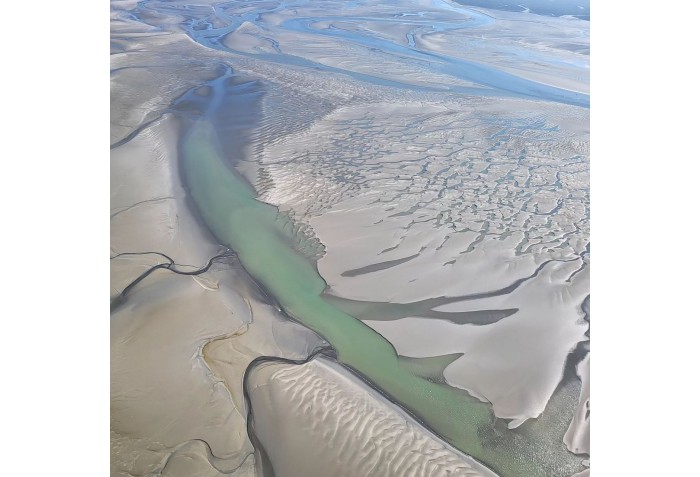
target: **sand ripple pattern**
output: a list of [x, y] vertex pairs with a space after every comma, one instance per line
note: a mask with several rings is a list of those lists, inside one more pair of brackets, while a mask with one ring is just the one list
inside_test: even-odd
[[266, 191], [265, 198], [272, 203], [292, 205], [304, 216], [319, 216], [343, 201], [361, 195], [367, 195], [370, 203], [384, 204], [382, 218], [389, 221], [407, 216], [414, 218], [405, 225], [406, 231], [425, 221], [448, 233], [466, 233], [470, 238], [462, 252], [467, 253], [488, 237], [504, 240], [519, 237], [513, 244], [516, 254], [557, 252], [580, 254], [587, 244], [589, 202], [586, 188], [588, 181], [588, 143], [586, 137], [563, 129], [559, 122], [564, 114], [580, 114], [580, 122], [585, 124], [587, 112], [571, 108], [551, 107], [550, 113], [521, 118], [490, 117], [482, 111], [460, 112], [455, 104], [450, 109], [424, 104], [399, 107], [384, 104], [342, 110], [318, 123], [310, 131], [289, 138], [284, 144], [268, 147], [263, 160], [267, 174], [274, 182], [275, 190]]
[[252, 376], [251, 397], [256, 432], [269, 456], [276, 476], [332, 475], [353, 477], [366, 476], [494, 476], [495, 474], [470, 458], [449, 447], [421, 428], [419, 424], [376, 392], [363, 388], [360, 381], [326, 359], [317, 359], [303, 365], [273, 364], [258, 368]]

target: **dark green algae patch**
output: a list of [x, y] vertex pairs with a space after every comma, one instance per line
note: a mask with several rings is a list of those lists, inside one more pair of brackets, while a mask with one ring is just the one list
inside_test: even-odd
[[543, 456], [537, 440], [512, 430], [505, 430], [504, 422], [497, 423], [488, 405], [459, 390], [440, 383], [433, 382], [411, 373], [400, 361], [392, 345], [370, 327], [322, 298], [326, 284], [311, 261], [301, 254], [293, 245], [295, 238], [286, 218], [273, 206], [257, 200], [255, 191], [246, 181], [224, 162], [216, 131], [209, 121], [199, 118], [187, 131], [181, 143], [181, 159], [182, 173], [192, 199], [205, 223], [220, 241], [235, 251], [247, 271], [273, 296], [288, 315], [324, 337], [335, 349], [339, 363], [353, 369], [452, 445], [487, 465], [502, 476], [515, 477], [566, 475], [580, 470], [580, 460], [573, 455]]

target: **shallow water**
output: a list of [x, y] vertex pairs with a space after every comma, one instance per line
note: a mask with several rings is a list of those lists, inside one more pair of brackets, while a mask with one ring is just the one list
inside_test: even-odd
[[[529, 80], [494, 67], [488, 64], [469, 61], [451, 56], [416, 48], [414, 34], [409, 32], [405, 43], [394, 42], [363, 30], [350, 30], [338, 27], [316, 28], [315, 24], [340, 22], [358, 25], [371, 21], [387, 25], [398, 24], [427, 29], [433, 32], [448, 32], [452, 30], [478, 30], [493, 23], [493, 18], [476, 10], [466, 8], [456, 9], [445, 2], [437, 1], [436, 5], [461, 12], [455, 19], [433, 18], [420, 12], [416, 15], [394, 15], [399, 18], [383, 16], [368, 17], [343, 14], [335, 16], [300, 17], [285, 20], [276, 28], [283, 32], [296, 32], [318, 37], [331, 37], [353, 44], [401, 57], [405, 62], [414, 62], [436, 73], [475, 83], [494, 91], [480, 94], [541, 99], [589, 108], [590, 101], [588, 95]], [[264, 29], [268, 27], [262, 15], [310, 5], [305, 1], [277, 1], [274, 8], [265, 2], [258, 9], [254, 4], [243, 14], [228, 14], [230, 4], [226, 2], [212, 5], [211, 10], [176, 6], [155, 2], [143, 1], [137, 11], [177, 13], [188, 19], [181, 25], [195, 41], [209, 48], [224, 51], [234, 51], [238, 54], [290, 66], [298, 66], [345, 74], [359, 80], [382, 86], [401, 86], [416, 89], [425, 88], [396, 79], [392, 81], [377, 74], [367, 74], [345, 68], [339, 68], [281, 51], [278, 42], [265, 38], [273, 46], [275, 53], [259, 52], [254, 54], [225, 46], [223, 39], [247, 22]], [[444, 89], [462, 93], [477, 93], [477, 90], [451, 84]], [[343, 8], [350, 10], [366, 2], [343, 2]], [[212, 26], [215, 20], [225, 25], [220, 27]]]
[[[336, 350], [339, 362], [354, 370], [401, 405], [454, 446], [481, 461], [504, 476], [535, 475], [564, 475], [579, 468], [580, 459], [564, 451], [554, 458], [540, 459], [538, 437], [506, 432], [493, 426], [493, 417], [488, 405], [459, 390], [416, 375], [399, 359], [393, 346], [377, 332], [324, 298], [326, 283], [318, 273], [314, 263], [297, 251], [293, 245], [296, 238], [287, 218], [274, 207], [259, 201], [253, 188], [230, 167], [232, 158], [240, 157], [246, 144], [245, 131], [254, 129], [254, 114], [251, 110], [261, 92], [253, 83], [235, 77], [229, 70], [222, 77], [210, 83], [208, 97], [193, 93], [184, 96], [175, 109], [184, 108], [189, 112], [191, 124], [183, 137], [181, 147], [182, 172], [192, 198], [205, 222], [220, 241], [235, 250], [246, 269], [269, 293], [291, 317], [323, 336]], [[229, 130], [231, 124], [237, 125], [227, 144], [220, 139], [222, 133]], [[198, 107], [191, 107], [198, 100]]]
[[[227, 169], [216, 150], [217, 139], [210, 124], [201, 120], [193, 125], [183, 142], [183, 163], [187, 183], [203, 217], [217, 237], [236, 251], [247, 271], [273, 295], [288, 314], [324, 337], [336, 349], [339, 361], [357, 371], [399, 402], [457, 448], [480, 460], [504, 475], [549, 475], [544, 466], [554, 462], [531, 464], [517, 456], [498, 451], [508, 439], [495, 439], [493, 447], [483, 447], [484, 433], [488, 434], [492, 418], [487, 405], [457, 390], [436, 384], [412, 374], [399, 365], [398, 357], [390, 343], [362, 322], [327, 303], [321, 297], [325, 283], [310, 263], [289, 245], [291, 237], [285, 237], [275, 208], [255, 200], [255, 195], [243, 180]], [[578, 463], [572, 455], [569, 464], [573, 471]], [[525, 446], [516, 450], [525, 455], [531, 447]]]
[[[480, 329], [500, 322], [520, 311], [513, 305], [468, 311], [458, 309], [466, 301], [509, 294], [544, 268], [549, 262], [538, 262], [532, 274], [499, 286], [477, 291], [399, 303], [354, 300], [333, 295], [314, 260], [314, 248], [291, 215], [261, 200], [257, 183], [255, 188], [236, 171], [240, 161], [250, 159], [257, 133], [269, 127], [270, 109], [264, 109], [265, 98], [274, 93], [277, 103], [285, 103], [287, 90], [263, 76], [241, 74], [221, 59], [221, 76], [186, 93], [170, 108], [182, 117], [181, 173], [200, 216], [219, 241], [236, 251], [242, 264], [289, 316], [322, 335], [336, 350], [339, 363], [351, 369], [403, 407], [445, 440], [506, 476], [569, 475], [580, 470], [581, 459], [566, 451], [561, 441], [559, 420], [565, 419], [575, 384], [569, 377], [561, 386], [572, 392], [555, 394], [548, 406], [557, 412], [513, 430], [507, 429], [504, 421], [494, 418], [491, 406], [444, 382], [444, 368], [461, 356], [461, 352], [427, 358], [398, 356], [394, 344], [360, 320], [369, 318], [384, 323], [417, 316]], [[345, 2], [337, 12], [328, 7], [320, 14], [306, 13], [274, 23], [265, 13], [282, 13], [316, 4], [305, 2], [251, 2], [244, 13], [235, 13], [237, 2], [192, 6], [146, 0], [135, 9], [134, 16], [157, 25], [159, 21], [149, 13], [175, 14], [185, 19], [177, 25], [197, 43], [217, 52], [294, 71], [313, 71], [323, 78], [344, 75], [353, 83], [356, 102], [365, 100], [361, 85], [394, 90], [421, 101], [437, 92], [463, 97], [516, 98], [532, 100], [532, 109], [543, 108], [542, 116], [520, 120], [486, 114], [477, 118], [493, 132], [481, 139], [490, 144], [483, 156], [496, 152], [484, 172], [514, 151], [497, 150], [501, 143], [560, 131], [548, 118], [547, 103], [573, 105], [569, 110], [585, 110], [589, 95], [556, 87], [502, 70], [496, 63], [477, 62], [421, 47], [421, 40], [434, 34], [486, 30], [495, 22], [489, 15], [436, 0], [439, 10], [349, 15], [348, 10], [362, 6], [366, 2]], [[339, 276], [361, 279], [426, 257], [419, 251], [347, 267]], [[358, 68], [357, 57], [345, 56], [332, 45], [346, 46], [380, 59], [395, 60], [417, 74], [403, 75], [387, 68]], [[419, 174], [446, 176], [440, 195], [463, 191], [465, 184], [456, 178], [469, 161], [464, 159], [438, 171], [428, 172], [427, 163]], [[259, 29], [252, 38], [265, 42], [265, 47], [257, 50], [225, 42], [225, 37], [247, 23]], [[330, 42], [331, 60], [304, 51], [304, 45], [314, 45], [311, 39]], [[308, 105], [291, 98], [285, 108], [303, 107], [278, 120], [293, 123]], [[335, 175], [345, 182], [356, 176], [359, 162]], [[413, 206], [406, 211], [393, 211], [389, 217], [411, 219], [419, 207]], [[334, 156], [325, 155], [314, 164], [320, 177]], [[399, 25], [408, 31], [388, 39], [381, 31]], [[517, 52], [518, 61], [541, 59], [541, 53]], [[515, 251], [525, 253], [530, 245], [527, 232]], [[463, 250], [467, 255], [481, 244], [485, 233]], [[376, 96], [387, 106], [400, 95], [382, 96], [386, 90]], [[561, 201], [545, 215], [536, 204], [535, 215], [544, 216], [560, 211]], [[358, 134], [357, 143], [369, 144], [372, 136]], [[551, 58], [551, 65], [568, 65], [567, 59]], [[444, 206], [448, 216], [463, 204]], [[481, 198], [490, 195], [488, 186], [478, 190]], [[379, 26], [374, 30], [360, 28], [369, 22]], [[439, 139], [434, 139], [435, 148], [440, 149], [443, 130]], [[278, 37], [300, 39], [285, 44]], [[460, 232], [451, 243], [466, 240]], [[556, 257], [559, 262], [573, 261], [568, 257]], [[509, 171], [501, 182], [514, 179]], [[347, 136], [337, 140], [345, 148]], [[528, 160], [522, 152], [517, 164]], [[438, 308], [456, 303], [456, 309]], [[474, 172], [474, 178], [488, 175]]]
[[570, 15], [585, 20], [590, 20], [590, 0], [520, 0], [516, 1], [496, 0], [454, 0], [457, 2], [466, 6], [482, 7], [491, 9], [515, 12], [529, 12], [534, 14], [550, 16], [557, 16]]

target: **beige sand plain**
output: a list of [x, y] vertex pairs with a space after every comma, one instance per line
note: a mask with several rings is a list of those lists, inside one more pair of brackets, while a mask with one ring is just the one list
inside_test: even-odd
[[[157, 120], [130, 141], [112, 150], [112, 253], [154, 251], [168, 254], [184, 269], [197, 269], [223, 249], [198, 225], [185, 203], [176, 167], [177, 122], [168, 115], [158, 120], [161, 110], [186, 89], [216, 75], [223, 59], [269, 83], [263, 106], [264, 121], [254, 143], [255, 158], [244, 158], [241, 169], [268, 202], [281, 206], [324, 243], [319, 269], [335, 295], [358, 300], [400, 302], [494, 291], [542, 269], [514, 293], [446, 305], [438, 311], [451, 312], [516, 307], [519, 312], [487, 328], [432, 321], [418, 315], [395, 321], [368, 321], [406, 356], [421, 357], [446, 353], [444, 343], [465, 354], [445, 369], [444, 380], [492, 403], [495, 412], [515, 425], [542, 412], [554, 388], [569, 350], [586, 337], [579, 301], [587, 294], [588, 258], [582, 256], [588, 241], [587, 200], [588, 111], [578, 108], [525, 101], [466, 100], [362, 84], [341, 75], [282, 66], [205, 49], [180, 31], [178, 15], [158, 17], [165, 29], [148, 27], [116, 11], [112, 13], [112, 144], [127, 138], [141, 125]], [[251, 359], [264, 354], [304, 358], [320, 339], [280, 316], [241, 271], [232, 259], [195, 278], [159, 270], [141, 283], [112, 315], [112, 475], [254, 475], [255, 460], [245, 431], [242, 375]], [[386, 77], [410, 84], [471, 86], [468, 82], [431, 75], [417, 63], [404, 63], [382, 53], [347, 45], [333, 38], [299, 42], [305, 35], [278, 28], [291, 14], [283, 11], [263, 15], [265, 28], [244, 23], [224, 41], [230, 48], [255, 54], [271, 52], [277, 40], [284, 52], [353, 72], [372, 73], [379, 64]], [[338, 370], [320, 369], [317, 363], [257, 377], [260, 433], [292, 473], [306, 469], [298, 453], [312, 452], [306, 443], [282, 439], [273, 422], [308, 424], [319, 420], [274, 415], [290, 403], [282, 402], [271, 411], [270, 396], [286, 396], [282, 381], [264, 379], [314, 368], [310, 375], [339, 387], [338, 402], [357, 403], [344, 393], [363, 387]], [[562, 59], [562, 65], [548, 83], [580, 91], [586, 90], [572, 72], [585, 70], [587, 59], [562, 47], [553, 33], [546, 44], [519, 43], [525, 51]], [[144, 271], [163, 260], [158, 255], [137, 255], [111, 260], [111, 298]], [[511, 22], [513, 35], [495, 56], [474, 47], [473, 54], [502, 67], [513, 63], [501, 54], [518, 43], [523, 25]], [[415, 40], [420, 48], [451, 54], [447, 37], [419, 30]], [[571, 449], [585, 449], [587, 423], [575, 416], [566, 444]], [[389, 422], [397, 416], [385, 400], [366, 398]], [[348, 458], [357, 458], [365, 443], [345, 434]], [[542, 80], [542, 72], [525, 61], [512, 72]], [[381, 28], [368, 24], [387, 38], [405, 37], [405, 27]], [[374, 11], [355, 10], [354, 15], [390, 13], [392, 7], [377, 5]], [[420, 7], [449, 18], [428, 0]], [[537, 132], [538, 124], [558, 128], [557, 134]], [[374, 266], [418, 255], [412, 259], [376, 270]], [[299, 15], [323, 14], [311, 4]], [[478, 39], [457, 31], [469, 43], [478, 47]], [[504, 139], [487, 144], [478, 138], [500, 136]], [[321, 412], [316, 398], [307, 407], [315, 413]], [[480, 339], [493, 347], [481, 356]], [[379, 456], [397, 451], [390, 446], [377, 451]], [[448, 168], [458, 168], [464, 178], [454, 177]], [[348, 462], [336, 465], [339, 473], [348, 470]], [[587, 402], [585, 383], [580, 403]], [[338, 27], [356, 28], [337, 20]]]
[[[280, 315], [232, 257], [197, 276], [182, 276], [166, 270], [158, 270], [138, 284], [114, 310], [111, 320], [111, 475], [152, 475], [185, 476], [257, 475], [255, 453], [246, 431], [246, 407], [242, 390], [243, 375], [250, 362], [261, 354], [301, 359], [322, 343], [317, 336]], [[199, 269], [223, 248], [200, 226], [188, 205], [177, 168], [178, 119], [167, 113], [111, 153], [111, 274], [110, 297], [113, 301], [127, 285], [149, 268], [165, 260], [155, 252], [166, 254], [176, 262], [178, 269], [188, 271]], [[401, 411], [355, 379], [353, 391], [366, 394], [365, 405], [382, 407], [384, 419], [403, 421]], [[455, 468], [477, 468], [477, 464], [464, 464], [465, 456], [453, 450], [441, 451]], [[410, 431], [439, 450], [445, 445], [413, 423]], [[278, 435], [266, 438], [267, 446], [286, 446], [291, 437]], [[396, 445], [389, 450], [401, 460], [412, 454], [401, 454], [408, 449]], [[342, 370], [336, 369], [335, 374], [324, 378], [346, 381]], [[277, 409], [266, 417], [284, 422]], [[347, 444], [348, 455], [355, 455], [354, 441]], [[298, 460], [311, 450], [299, 449]], [[368, 431], [363, 438], [373, 439], [377, 436]], [[266, 411], [257, 414], [265, 423]], [[326, 424], [315, 422], [319, 429]]]
[[[275, 308], [265, 303], [263, 297], [233, 258], [198, 276], [184, 276], [160, 269], [144, 280], [127, 295], [126, 301], [113, 312], [111, 322], [111, 415], [112, 475], [253, 475], [253, 449], [246, 432], [246, 411], [242, 389], [242, 375], [249, 362], [261, 354], [304, 358], [319, 340], [314, 334], [283, 318]], [[172, 257], [182, 270], [193, 270], [202, 266], [222, 249], [198, 224], [187, 205], [177, 172], [177, 122], [172, 116], [166, 115], [126, 144], [113, 150], [111, 162], [112, 197], [111, 251], [113, 256], [125, 252], [157, 251]], [[112, 298], [148, 267], [164, 260], [158, 255], [119, 256], [111, 260], [111, 292]], [[226, 380], [215, 374], [226, 362]], [[231, 351], [222, 356], [220, 351], [225, 344], [231, 345]]]
[[590, 454], [590, 353], [577, 366], [577, 372], [582, 382], [582, 388], [578, 406], [568, 430], [564, 437], [564, 441], [568, 449], [577, 454]]
[[417, 316], [391, 321], [375, 321], [366, 316], [366, 322], [390, 341], [401, 355], [419, 358], [463, 352], [443, 373], [447, 382], [491, 403], [496, 416], [511, 420], [512, 428], [541, 414], [561, 378], [568, 353], [582, 340], [588, 327], [580, 304], [589, 293], [588, 220], [587, 110], [563, 105], [539, 104], [535, 113], [531, 102], [500, 99], [458, 103], [419, 102], [359, 104], [335, 109], [308, 129], [266, 146], [259, 161], [267, 178], [264, 200], [292, 210], [298, 220], [307, 222], [325, 248], [318, 265], [332, 295], [364, 302], [412, 303], [446, 297], [465, 298], [433, 310], [449, 313], [515, 309], [517, 313], [489, 326], [471, 326]]

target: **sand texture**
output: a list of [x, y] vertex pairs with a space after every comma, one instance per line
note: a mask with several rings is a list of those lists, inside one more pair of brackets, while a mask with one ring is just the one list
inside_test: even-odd
[[265, 363], [255, 368], [249, 382], [256, 434], [264, 447], [276, 475], [283, 477], [298, 477], [314, 475], [361, 476], [395, 475], [421, 477], [450, 475], [459, 476], [496, 476], [489, 469], [437, 440], [413, 419], [373, 390], [368, 390], [362, 382], [334, 363], [318, 358], [303, 365]]
[[[589, 328], [590, 319], [589, 68], [589, 23], [576, 18], [471, 8], [443, 0], [340, 2], [336, 1], [172, 2], [111, 2], [111, 136], [110, 183], [111, 421], [111, 475], [169, 476], [482, 475], [559, 477], [588, 474], [590, 453]], [[325, 354], [307, 360], [322, 347]]]

